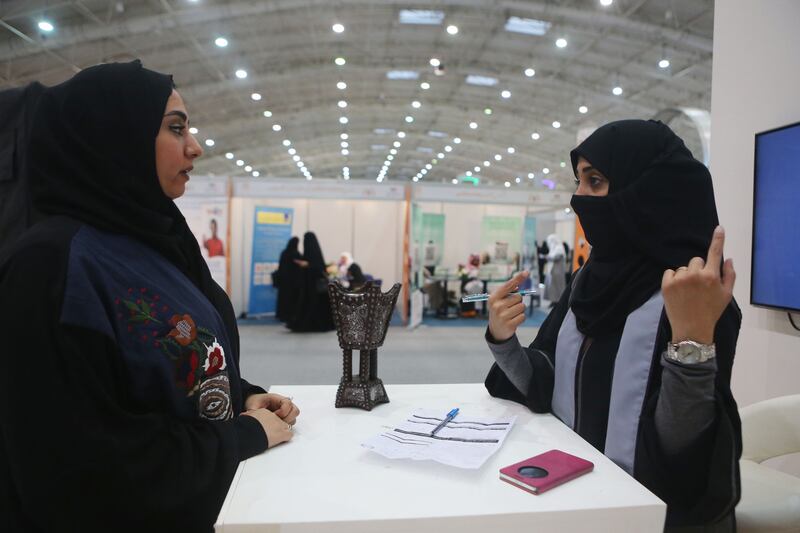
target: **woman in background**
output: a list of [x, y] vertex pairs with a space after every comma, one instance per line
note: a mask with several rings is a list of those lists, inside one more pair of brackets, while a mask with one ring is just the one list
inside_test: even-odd
[[277, 282], [276, 287], [277, 291], [276, 314], [276, 318], [282, 322], [288, 322], [294, 317], [301, 286], [301, 270], [299, 266], [295, 261], [301, 259], [301, 255], [298, 249], [299, 241], [299, 237], [292, 237], [288, 242], [286, 247], [282, 252], [279, 259], [279, 267], [277, 273]]
[[334, 327], [327, 288], [328, 280], [325, 263], [320, 245], [314, 233], [308, 232], [304, 235], [302, 259], [294, 260], [301, 268], [301, 288], [297, 310], [291, 321], [286, 324], [292, 331], [301, 332], [320, 332], [333, 330]]
[[546, 296], [553, 306], [560, 299], [566, 285], [566, 254], [564, 246], [555, 234], [552, 234], [547, 237], [547, 243], [549, 251], [546, 257], [547, 261], [547, 272], [545, 280], [546, 288]]

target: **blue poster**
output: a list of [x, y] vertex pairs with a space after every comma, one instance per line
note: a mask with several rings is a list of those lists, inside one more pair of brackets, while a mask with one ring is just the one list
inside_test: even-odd
[[272, 273], [278, 268], [280, 255], [291, 236], [292, 230], [293, 208], [277, 208], [256, 206], [254, 216], [251, 276], [248, 311], [248, 315], [254, 315], [274, 313], [276, 309], [276, 290], [272, 285]]

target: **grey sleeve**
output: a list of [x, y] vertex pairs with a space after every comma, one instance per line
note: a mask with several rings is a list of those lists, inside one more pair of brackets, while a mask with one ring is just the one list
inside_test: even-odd
[[487, 327], [486, 337], [487, 343], [499, 367], [506, 375], [511, 382], [523, 395], [527, 395], [531, 380], [533, 376], [533, 367], [529, 359], [526, 355], [516, 335], [501, 343], [496, 343], [489, 332]]
[[715, 380], [717, 365], [715, 358], [703, 363], [691, 364], [682, 364], [666, 358], [666, 351], [661, 356], [661, 364], [663, 368], [661, 386], [655, 413], [655, 425], [664, 453], [674, 454], [685, 449], [705, 430], [713, 424], [715, 416]]

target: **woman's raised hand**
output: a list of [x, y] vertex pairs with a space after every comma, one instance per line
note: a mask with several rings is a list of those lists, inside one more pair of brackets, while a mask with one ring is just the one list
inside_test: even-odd
[[686, 340], [691, 340], [704, 344], [714, 343], [714, 330], [717, 322], [731, 300], [736, 276], [732, 260], [726, 260], [720, 273], [720, 264], [722, 260], [725, 236], [723, 228], [719, 225], [714, 232], [706, 260], [699, 257], [693, 258], [688, 265], [674, 270], [666, 270], [662, 280], [662, 292], [666, 310], [672, 329], [672, 342], [676, 343]]
[[530, 274], [526, 271], [521, 271], [497, 289], [492, 292], [487, 303], [489, 311], [489, 331], [495, 342], [503, 342], [513, 336], [517, 328], [525, 319], [525, 308], [522, 296], [510, 293], [517, 291], [519, 287]]

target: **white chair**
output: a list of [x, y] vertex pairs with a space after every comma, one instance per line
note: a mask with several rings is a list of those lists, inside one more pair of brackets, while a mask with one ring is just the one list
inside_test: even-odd
[[737, 529], [739, 533], [757, 532], [761, 533], [800, 532], [800, 478], [785, 473], [761, 464], [768, 459], [794, 453], [800, 452], [800, 395], [791, 395], [763, 401], [741, 409], [740, 414], [742, 421], [743, 451], [740, 463], [742, 487], [742, 498], [736, 509]]

